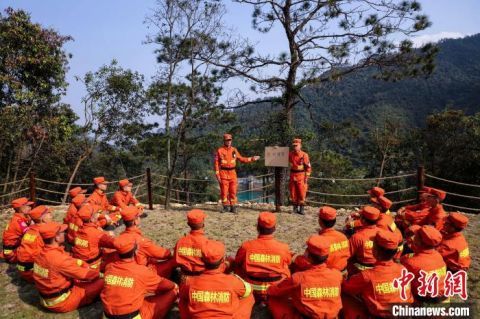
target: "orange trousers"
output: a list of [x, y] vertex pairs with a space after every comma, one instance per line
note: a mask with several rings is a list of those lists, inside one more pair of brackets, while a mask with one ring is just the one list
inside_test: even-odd
[[21, 278], [30, 283], [34, 283], [33, 274], [33, 270], [21, 271], [20, 269], [18, 272]]
[[236, 204], [237, 202], [237, 177], [234, 177], [230, 179], [221, 179], [220, 188], [220, 195], [222, 203], [225, 206], [232, 206]]
[[162, 294], [158, 294], [153, 296], [146, 297], [140, 309], [140, 315], [142, 319], [164, 318], [172, 307], [177, 297], [177, 296], [174, 290], [170, 290]]
[[289, 184], [290, 200], [293, 205], [298, 205], [302, 206], [305, 205], [306, 196], [308, 188], [308, 184], [305, 181], [305, 173], [291, 173], [290, 176]]
[[147, 265], [150, 267], [160, 276], [167, 279], [171, 277], [174, 269], [175, 269], [177, 265], [174, 258], [172, 258], [166, 261], [160, 262], [159, 262]]
[[290, 299], [283, 297], [269, 297], [267, 304], [272, 315], [273, 319], [301, 319], [302, 317], [301, 315], [293, 306]]
[[60, 313], [64, 313], [73, 311], [81, 307], [92, 303], [100, 294], [103, 288], [104, 284], [103, 279], [97, 279], [96, 281], [90, 282], [79, 282], [74, 285], [70, 291], [70, 294], [67, 299], [57, 304], [45, 307], [50, 311]]
[[364, 304], [361, 300], [346, 294], [342, 294], [343, 315], [344, 319], [367, 319], [370, 317], [367, 309], [364, 305]]

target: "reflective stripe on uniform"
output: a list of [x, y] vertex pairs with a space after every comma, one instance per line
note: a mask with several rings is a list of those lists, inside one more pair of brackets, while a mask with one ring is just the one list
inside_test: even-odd
[[64, 301], [70, 296], [71, 292], [71, 290], [69, 290], [69, 291], [55, 298], [46, 300], [41, 297], [40, 298], [41, 304], [46, 307], [52, 307]]
[[249, 296], [250, 296], [251, 292], [252, 292], [252, 288], [253, 284], [251, 284], [242, 279], [241, 277], [235, 274], [233, 275], [240, 280], [241, 280], [245, 287], [245, 292], [243, 296], [240, 298], [245, 298]]
[[354, 263], [354, 265], [357, 269], [361, 271], [374, 268], [374, 266], [370, 266], [364, 265], [358, 263]]
[[4, 255], [9, 255], [13, 253], [13, 250], [9, 249], [4, 249], [3, 252]]

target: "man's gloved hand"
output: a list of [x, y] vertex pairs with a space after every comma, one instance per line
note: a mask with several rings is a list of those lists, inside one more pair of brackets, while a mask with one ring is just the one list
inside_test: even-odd
[[262, 157], [259, 156], [253, 156], [253, 161], [257, 161]]

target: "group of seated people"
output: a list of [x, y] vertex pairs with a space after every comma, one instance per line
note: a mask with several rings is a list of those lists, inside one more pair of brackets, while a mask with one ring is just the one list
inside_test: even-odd
[[[467, 271], [470, 265], [468, 245], [462, 233], [469, 220], [464, 214], [456, 212], [446, 213], [441, 204], [446, 192], [432, 188], [422, 189], [421, 204], [400, 208], [394, 219], [390, 211], [392, 204], [383, 189], [376, 187], [368, 191], [371, 203], [347, 217], [344, 230], [336, 230], [337, 211], [329, 206], [320, 207], [318, 214], [319, 232], [307, 238], [305, 254], [295, 256], [287, 244], [274, 238], [278, 218], [271, 212], [260, 212], [257, 222], [258, 237], [243, 243], [234, 257], [227, 256], [224, 243], [207, 238], [204, 232], [206, 213], [198, 208], [187, 212], [188, 234], [178, 240], [172, 253], [144, 236], [139, 228], [143, 207], [131, 193], [131, 182], [123, 179], [111, 202], [105, 197], [106, 183], [104, 177], [94, 178], [95, 190], [88, 199], [80, 187], [70, 190], [71, 202], [63, 224], [52, 221], [51, 209], [42, 205], [32, 208], [34, 203], [23, 197], [11, 202], [15, 212], [3, 235], [3, 256], [7, 263], [15, 264], [22, 278], [34, 284], [39, 293], [41, 305], [52, 312], [69, 312], [101, 298], [105, 317], [115, 319], [164, 318], [173, 306], [177, 303], [181, 318], [250, 318], [255, 302], [267, 307], [274, 319], [331, 318], [391, 318], [390, 304], [395, 303], [435, 303], [448, 302], [442, 283], [436, 295], [419, 292], [419, 281], [413, 280], [402, 296], [400, 286], [393, 284], [405, 269], [419, 278], [421, 271], [438, 274], [441, 283], [447, 272]], [[111, 228], [123, 224], [126, 228], [116, 237]]]

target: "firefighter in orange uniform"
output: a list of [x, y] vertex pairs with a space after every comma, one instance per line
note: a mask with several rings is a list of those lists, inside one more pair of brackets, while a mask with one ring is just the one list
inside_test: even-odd
[[[326, 262], [327, 267], [336, 269], [343, 272], [346, 268], [348, 259], [350, 258], [350, 254], [349, 241], [345, 234], [333, 228], [336, 222], [337, 211], [332, 207], [324, 206], [319, 209], [318, 221], [321, 229], [318, 235], [321, 239], [329, 243], [330, 247], [329, 256]], [[308, 261], [308, 256], [298, 256], [293, 263], [293, 271], [303, 271], [308, 269], [312, 266]]]
[[14, 200], [10, 203], [15, 212], [9, 223], [7, 225], [3, 233], [2, 241], [3, 247], [3, 252], [2, 250], [3, 257], [7, 263], [16, 263], [17, 259], [16, 251], [21, 241], [23, 235], [28, 229], [31, 220], [29, 216], [29, 212], [30, 212], [34, 203], [30, 201], [27, 198], [23, 197]]
[[215, 173], [220, 186], [220, 195], [223, 207], [223, 212], [231, 212], [235, 214], [236, 210], [235, 206], [237, 202], [237, 185], [236, 162], [237, 160], [243, 163], [250, 163], [259, 160], [261, 156], [243, 157], [236, 148], [232, 146], [232, 134], [223, 134], [224, 145], [216, 150], [214, 163]]
[[119, 213], [120, 208], [116, 206], [110, 204], [107, 197], [105, 193], [108, 187], [107, 182], [104, 177], [95, 177], [93, 180], [95, 187], [94, 191], [88, 198], [88, 202], [93, 205], [97, 207], [104, 214], [99, 217], [100, 225], [103, 228], [107, 227], [110, 231], [113, 229], [115, 224], [120, 220], [121, 216]]
[[330, 245], [317, 235], [312, 235], [307, 242], [307, 249], [306, 254], [312, 265], [311, 269], [293, 274], [292, 277], [288, 278], [276, 285], [270, 286], [267, 292], [268, 296], [268, 305], [274, 319], [284, 319], [321, 318], [328, 319], [337, 317], [342, 307], [341, 296], [341, 292], [342, 274], [336, 269], [326, 267], [326, 262], [330, 249]]
[[289, 152], [290, 174], [289, 186], [290, 200], [293, 205], [293, 212], [304, 215], [304, 208], [308, 186], [308, 179], [311, 174], [311, 165], [308, 154], [301, 150], [301, 139], [293, 139], [292, 147], [293, 145], [293, 150]]
[[[389, 199], [385, 197], [385, 189], [378, 187], [374, 187], [367, 191], [370, 196], [370, 201], [372, 206], [378, 209], [387, 216], [391, 214], [389, 209], [392, 205], [392, 203]], [[363, 226], [361, 223], [361, 217], [359, 212], [354, 212], [349, 215], [345, 221], [345, 227], [344, 231], [347, 235], [351, 236], [359, 227]], [[383, 213], [379, 218], [384, 218]]]
[[288, 245], [275, 239], [273, 234], [276, 228], [276, 215], [270, 212], [261, 212], [258, 217], [257, 230], [259, 234], [257, 239], [244, 242], [237, 252], [235, 260], [236, 271], [241, 277], [252, 285], [254, 295], [257, 300], [265, 301], [268, 287], [290, 276], [289, 266], [292, 260], [292, 253]]
[[49, 207], [43, 206], [38, 206], [31, 210], [29, 214], [34, 224], [32, 224], [22, 238], [20, 245], [17, 249], [17, 268], [21, 277], [28, 282], [33, 282], [33, 263], [34, 259], [40, 252], [44, 246], [44, 244], [38, 230], [41, 224], [51, 222], [52, 220], [52, 215]]
[[82, 194], [86, 194], [86, 190], [85, 190], [80, 187], [75, 187], [71, 189], [70, 189], [68, 194], [69, 194], [71, 200], [71, 204], [69, 206], [67, 210], [66, 215], [64, 218], [64, 223], [67, 224], [75, 220], [75, 216], [78, 211], [78, 207], [73, 202], [75, 198], [76, 197], [80, 195], [85, 196]]
[[206, 269], [202, 257], [202, 249], [208, 240], [208, 239], [205, 235], [204, 226], [204, 222], [206, 215], [201, 209], [193, 209], [187, 213], [187, 222], [191, 230], [190, 233], [179, 239], [176, 244], [175, 248], [174, 257], [176, 264], [180, 267], [182, 274], [182, 282], [185, 278], [185, 276], [195, 276], [200, 274]]
[[[140, 223], [140, 210], [134, 206], [128, 206], [121, 210], [122, 218], [126, 227], [124, 232], [122, 232], [120, 236], [124, 236], [126, 235], [134, 237], [137, 244], [137, 252], [134, 259], [141, 265], [149, 265], [151, 268], [156, 270], [158, 275], [168, 278], [170, 277], [173, 270], [176, 266], [175, 261], [172, 257], [170, 250], [169, 250], [157, 245], [151, 240], [143, 236], [142, 232], [138, 226]], [[159, 262], [159, 260], [167, 260], [169, 261]]]
[[127, 179], [119, 180], [118, 186], [119, 184], [119, 189], [115, 192], [110, 202], [112, 206], [113, 205], [123, 210], [125, 208], [129, 206], [134, 206], [141, 210], [141, 216], [142, 218], [148, 215], [143, 211], [144, 207], [135, 197], [132, 193], [132, 188], [133, 184]]
[[437, 250], [442, 256], [448, 268], [451, 272], [456, 272], [460, 270], [468, 271], [471, 263], [471, 258], [469, 252], [469, 246], [462, 232], [467, 227], [468, 221], [468, 217], [458, 212], [453, 212], [448, 215], [442, 231], [443, 235], [443, 239]]
[[87, 199], [85, 195], [79, 194], [73, 198], [69, 208], [67, 212], [67, 217], [64, 219], [64, 223], [68, 224], [67, 235], [66, 239], [69, 244], [74, 245], [74, 241], [76, 233], [81, 226], [82, 226], [82, 222], [80, 218], [78, 218], [78, 212], [83, 205], [87, 203]]
[[[408, 271], [414, 274], [415, 278], [412, 282], [412, 292], [416, 301], [434, 303], [447, 301], [444, 295], [444, 282], [447, 270], [446, 265], [440, 253], [436, 251], [436, 247], [442, 242], [442, 234], [435, 228], [429, 225], [424, 225], [415, 233], [413, 244], [414, 255], [409, 258], [402, 257], [402, 263]], [[420, 284], [418, 280], [421, 270], [430, 275], [434, 273], [438, 276], [438, 297], [433, 297], [428, 293], [424, 296], [419, 296], [418, 289]]]
[[[375, 237], [373, 253], [377, 261], [372, 269], [368, 269], [360, 273], [355, 274], [342, 284], [344, 312], [345, 318], [388, 318], [392, 317], [391, 308], [391, 304], [398, 303], [412, 303], [413, 299], [410, 288], [406, 288], [406, 300], [401, 299], [399, 288], [395, 288], [393, 284], [395, 279], [401, 277], [403, 267], [392, 260], [397, 253], [399, 244], [398, 238], [393, 232], [385, 230], [379, 230]], [[356, 299], [355, 296], [359, 296], [360, 300]]]
[[414, 256], [413, 255], [414, 249], [413, 241], [416, 233], [421, 227], [422, 226], [416, 225], [412, 225], [406, 229], [404, 233], [405, 235], [403, 254], [402, 258], [407, 255], [412, 255], [408, 257]]
[[77, 230], [72, 251], [72, 256], [81, 260], [89, 264], [91, 268], [98, 269], [102, 261], [103, 249], [101, 248], [113, 248], [114, 237], [101, 229], [95, 222], [94, 212], [95, 208], [90, 205], [85, 205], [78, 211], [78, 216], [82, 221], [82, 226]]
[[206, 269], [202, 275], [187, 278], [186, 283], [180, 286], [180, 302], [179, 307], [181, 319], [188, 319], [231, 318], [238, 319], [249, 319], [255, 301], [251, 291], [251, 285], [235, 275], [231, 274], [225, 274], [223, 271], [224, 267], [225, 247], [223, 243], [209, 240], [205, 245], [203, 249], [203, 259]]
[[351, 257], [347, 265], [348, 275], [351, 276], [356, 273], [373, 267], [376, 261], [375, 257], [373, 255], [373, 241], [379, 229], [376, 224], [380, 215], [380, 211], [372, 206], [364, 206], [360, 212], [362, 226], [350, 239], [350, 249]]
[[174, 302], [178, 295], [178, 289], [177, 285], [170, 281], [157, 275], [150, 269], [144, 265], [138, 264], [135, 260], [135, 256], [137, 248], [135, 237], [130, 235], [122, 235], [115, 239], [114, 245], [119, 255], [118, 260], [108, 264], [106, 267], [104, 276], [105, 280], [105, 285], [100, 296], [102, 301], [105, 317], [111, 319], [123, 318], [142, 319], [164, 318], [168, 312], [172, 307]]
[[41, 224], [38, 230], [45, 244], [40, 253], [35, 257], [34, 261], [33, 276], [36, 287], [40, 294], [40, 302], [42, 306], [53, 312], [63, 313], [72, 311], [91, 303], [98, 297], [103, 287], [103, 280], [98, 278], [99, 274], [98, 270], [91, 269], [84, 263], [80, 260], [74, 258], [64, 251], [62, 245], [65, 240], [65, 232], [67, 225], [62, 225], [55, 222], [48, 222], [50, 223]]

